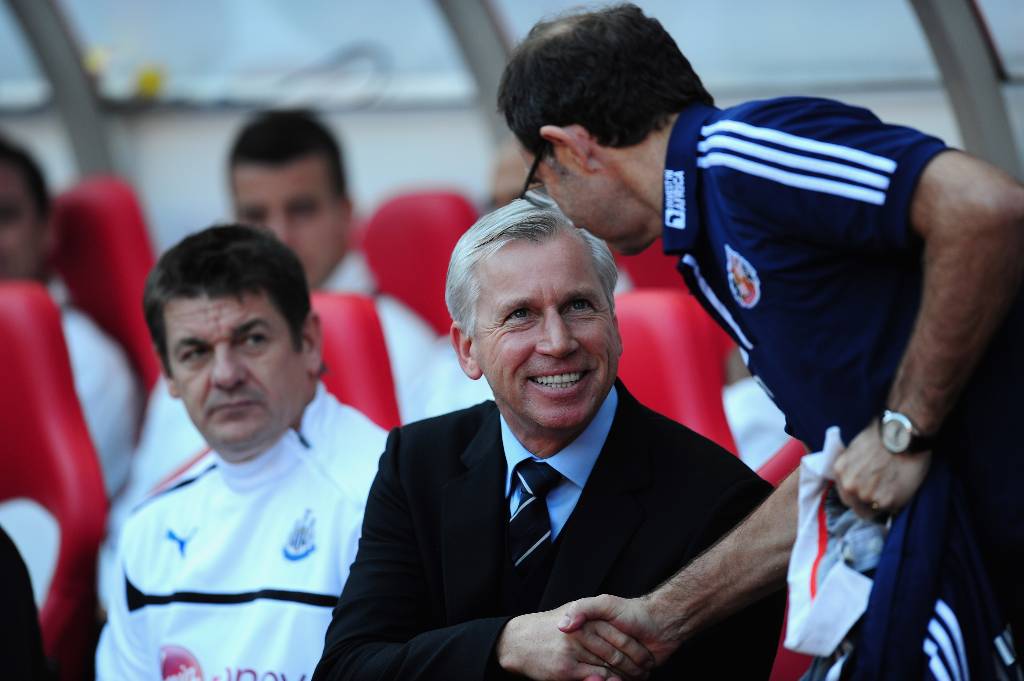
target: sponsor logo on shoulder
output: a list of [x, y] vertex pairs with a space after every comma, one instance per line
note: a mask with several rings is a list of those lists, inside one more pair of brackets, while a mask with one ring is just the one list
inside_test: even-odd
[[314, 531], [315, 520], [310, 509], [306, 509], [304, 515], [296, 521], [283, 547], [283, 554], [286, 559], [293, 561], [301, 560], [311, 554], [315, 549]]
[[172, 529], [168, 528], [166, 535], [167, 539], [177, 544], [181, 556], [184, 557], [187, 543], [195, 536], [198, 528], [194, 527], [185, 535], [178, 535]]
[[664, 174], [664, 201], [665, 205], [664, 214], [664, 223], [666, 227], [682, 230], [686, 228], [685, 174], [683, 170], [673, 170], [665, 169]]
[[200, 666], [194, 655], [188, 650], [182, 647], [173, 645], [165, 645], [160, 648], [161, 677], [163, 681], [203, 681], [203, 674]]
[[746, 258], [726, 244], [725, 246], [727, 278], [731, 293], [740, 306], [747, 309], [753, 308], [759, 302], [761, 295], [761, 287], [759, 278], [756, 270]]

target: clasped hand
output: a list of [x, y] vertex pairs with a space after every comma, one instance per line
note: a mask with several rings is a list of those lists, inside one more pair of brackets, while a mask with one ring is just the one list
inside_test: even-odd
[[546, 612], [529, 614], [514, 618], [504, 628], [497, 643], [496, 651], [498, 662], [503, 669], [534, 679], [577, 681], [584, 679], [617, 679], [621, 680], [645, 679], [655, 663], [655, 657], [637, 640], [606, 621], [599, 619], [583, 622], [567, 631], [559, 631], [558, 626], [566, 611], [564, 607]]
[[891, 454], [882, 443], [877, 420], [866, 427], [835, 460], [834, 471], [837, 487], [841, 500], [863, 518], [874, 519], [881, 514], [894, 514], [907, 504], [922, 483], [930, 466], [931, 452]]

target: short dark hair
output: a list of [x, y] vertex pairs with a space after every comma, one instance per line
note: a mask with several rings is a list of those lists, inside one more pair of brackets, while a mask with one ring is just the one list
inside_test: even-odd
[[273, 165], [283, 165], [312, 154], [322, 157], [327, 163], [331, 185], [338, 196], [347, 196], [347, 184], [340, 145], [328, 129], [308, 110], [294, 109], [263, 112], [252, 119], [241, 129], [232, 146], [229, 156], [229, 171], [241, 163], [255, 163]]
[[0, 136], [0, 164], [5, 164], [13, 167], [22, 176], [39, 216], [42, 220], [48, 217], [50, 210], [50, 198], [44, 177], [38, 164], [25, 150]]
[[310, 295], [301, 263], [291, 250], [265, 230], [236, 224], [211, 227], [187, 237], [163, 254], [147, 278], [143, 298], [143, 309], [150, 333], [167, 374], [171, 373], [167, 347], [164, 308], [171, 299], [207, 296], [213, 298], [266, 293], [275, 307], [285, 317], [295, 350], [301, 349], [303, 325], [310, 312]]
[[503, 73], [498, 93], [498, 108], [525, 149], [536, 156], [546, 148], [538, 130], [544, 125], [582, 125], [603, 145], [617, 148], [640, 143], [650, 132], [663, 126], [671, 116], [695, 101], [710, 105], [714, 101], [676, 44], [658, 21], [648, 17], [635, 5], [621, 4], [598, 11], [570, 14], [536, 24], [514, 51]]

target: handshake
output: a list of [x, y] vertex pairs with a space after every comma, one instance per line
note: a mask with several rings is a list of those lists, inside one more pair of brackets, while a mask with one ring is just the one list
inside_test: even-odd
[[629, 599], [606, 595], [573, 601], [551, 611], [522, 615], [509, 621], [498, 639], [496, 654], [501, 669], [533, 679], [593, 680], [598, 679], [644, 679], [673, 653], [681, 642], [680, 632], [661, 622], [653, 613], [654, 603], [652, 596]]

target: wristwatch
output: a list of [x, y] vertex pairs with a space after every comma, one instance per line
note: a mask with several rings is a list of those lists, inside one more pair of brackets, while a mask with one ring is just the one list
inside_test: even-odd
[[893, 454], [911, 453], [932, 450], [936, 437], [922, 435], [914, 425], [909, 417], [897, 411], [885, 410], [882, 417], [880, 425], [881, 440], [886, 449]]

